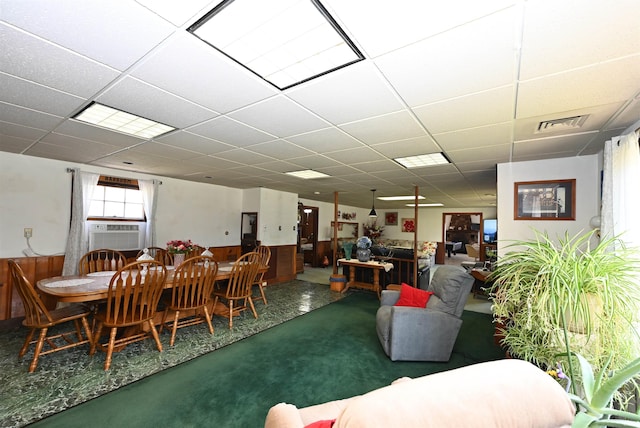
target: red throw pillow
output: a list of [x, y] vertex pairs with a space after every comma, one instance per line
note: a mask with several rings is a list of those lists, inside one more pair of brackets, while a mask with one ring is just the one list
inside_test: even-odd
[[334, 425], [335, 421], [335, 419], [333, 420], [325, 420], [317, 421], [305, 426], [305, 428], [330, 428]]
[[410, 286], [405, 283], [402, 283], [400, 292], [400, 296], [398, 300], [394, 306], [403, 306], [418, 307], [425, 308], [429, 299], [433, 292], [426, 291]]

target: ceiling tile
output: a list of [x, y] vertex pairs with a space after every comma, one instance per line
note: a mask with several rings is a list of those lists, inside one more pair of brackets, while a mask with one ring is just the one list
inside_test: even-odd
[[151, 141], [138, 145], [130, 149], [131, 152], [140, 153], [163, 157], [168, 159], [183, 160], [187, 160], [192, 159], [197, 156], [197, 153], [157, 142]]
[[[640, 10], [637, 0], [616, 0], [615, 7], [607, 0], [591, 0], [587, 8], [582, 0], [565, 0], [560, 2], [552, 0], [526, 2], [526, 13], [523, 28], [520, 79], [526, 80], [591, 65], [592, 64], [637, 54], [640, 50]], [[618, 28], [625, 28], [625, 31], [615, 31], [609, 23]]]
[[188, 128], [189, 132], [209, 138], [217, 140], [221, 142], [234, 145], [240, 147], [244, 147], [276, 139], [278, 137], [266, 133], [224, 116], [217, 118], [195, 126]]
[[327, 128], [291, 137], [287, 137], [287, 141], [289, 141], [307, 149], [317, 152], [323, 152], [327, 150], [327, 142], [330, 141], [332, 150], [339, 150], [362, 147], [362, 143], [338, 128]]
[[591, 134], [588, 133], [579, 135], [560, 136], [534, 140], [516, 141], [513, 147], [513, 162], [522, 160], [524, 156], [530, 156], [539, 154], [543, 160], [551, 153], [575, 153], [584, 147], [589, 143]]
[[38, 129], [14, 124], [0, 121], [0, 134], [4, 136], [9, 136], [26, 140], [35, 141], [44, 136], [48, 131]]
[[405, 140], [376, 144], [372, 144], [370, 147], [380, 153], [391, 159], [400, 157], [404, 157], [430, 153], [436, 153], [441, 151], [441, 149], [433, 140], [430, 136], [421, 136], [423, 137], [411, 138]]
[[346, 124], [340, 125], [340, 128], [354, 137], [366, 144], [374, 144], [393, 141], [403, 140], [411, 138], [427, 136], [426, 132], [408, 111], [399, 111], [388, 115], [380, 116]]
[[514, 86], [509, 85], [502, 87], [436, 103], [413, 108], [416, 115], [431, 133], [436, 134], [450, 131], [476, 127], [504, 122], [512, 120], [515, 101]]
[[[126, 77], [114, 85], [102, 95], [98, 97], [96, 101], [114, 108], [177, 128], [184, 128], [218, 116], [218, 114], [186, 100], [130, 77]], [[166, 105], [171, 105], [172, 109], [167, 109]], [[128, 96], [136, 93], [135, 97]]]
[[511, 143], [505, 144], [475, 148], [468, 148], [460, 150], [448, 151], [447, 154], [451, 161], [456, 164], [466, 162], [487, 160], [491, 160], [493, 164], [497, 163], [508, 162], [510, 157], [510, 153]]
[[115, 70], [94, 61], [8, 26], [0, 22], [0, 43], [3, 47], [2, 60], [0, 64], [0, 71], [23, 78], [48, 87], [82, 97], [91, 97], [116, 78], [120, 73]]
[[83, 99], [69, 94], [2, 73], [0, 73], [0, 88], [2, 88], [2, 101], [6, 103], [13, 104], [20, 107], [24, 107], [32, 110], [59, 116], [68, 116], [80, 106], [84, 101]]
[[193, 0], [177, 2], [174, 0], [136, 0], [136, 2], [155, 12], [156, 13], [177, 26], [181, 26], [188, 21], [200, 16], [202, 11], [207, 11], [210, 9], [205, 7], [210, 4], [212, 0]]
[[231, 113], [227, 116], [251, 126], [282, 138], [328, 127], [330, 124], [324, 121], [284, 96], [277, 96]]
[[4, 120], [11, 123], [38, 128], [38, 129], [51, 130], [61, 122], [63, 118], [58, 116], [41, 112], [11, 104], [0, 102], [0, 117]]
[[512, 0], [484, 0], [480, 2], [464, 0], [450, 0], [446, 2], [396, 2], [392, 4], [382, 0], [354, 0], [346, 2], [342, 0], [324, 0], [323, 2], [350, 32], [357, 34], [357, 39], [365, 52], [372, 57], [391, 51], [445, 31], [507, 7], [515, 2]]
[[[132, 75], [153, 85], [219, 113], [226, 113], [277, 94], [275, 88], [255, 76], [250, 72], [191, 34], [179, 33], [173, 36], [142, 63], [132, 71]], [[189, 78], [183, 78], [187, 74]]]
[[313, 152], [304, 148], [283, 140], [272, 141], [258, 144], [247, 147], [248, 150], [280, 159], [290, 159], [308, 156], [314, 154]]
[[121, 148], [124, 147], [134, 146], [143, 142], [143, 139], [107, 129], [74, 120], [68, 120], [55, 129], [56, 134], [60, 134], [74, 138], [83, 139], [89, 141], [93, 141], [116, 146]]
[[43, 38], [120, 70], [128, 68], [176, 29], [172, 25], [142, 6], [134, 2], [115, 2], [104, 0], [86, 1], [76, 1], [66, 6], [46, 0], [3, 0], [2, 13], [3, 20]]
[[404, 106], [397, 95], [370, 61], [362, 61], [286, 91], [287, 96], [334, 124], [346, 123], [401, 110]]
[[[522, 118], [579, 109], [591, 106], [603, 105], [620, 102], [633, 97], [638, 91], [638, 83], [640, 79], [640, 53], [623, 59], [597, 64], [592, 66], [533, 80], [521, 82], [519, 87], [518, 98], [517, 119]], [[625, 69], [626, 73], [619, 73], [619, 69]]]
[[409, 106], [417, 106], [502, 86], [512, 83], [516, 68], [514, 52], [516, 41], [516, 28], [519, 21], [517, 7], [508, 9], [432, 37], [376, 59], [376, 63]]
[[158, 138], [153, 139], [159, 142], [195, 152], [201, 153], [206, 155], [213, 154], [232, 149], [233, 146], [224, 143], [187, 132], [179, 130]]
[[469, 129], [463, 129], [434, 135], [435, 138], [446, 153], [467, 148], [474, 148], [504, 144], [509, 144], [513, 140], [512, 133], [512, 123], [510, 122], [496, 124]]

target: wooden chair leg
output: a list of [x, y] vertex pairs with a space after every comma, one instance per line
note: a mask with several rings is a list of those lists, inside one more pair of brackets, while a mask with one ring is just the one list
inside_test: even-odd
[[113, 351], [114, 349], [117, 330], [117, 328], [113, 327], [110, 330], [110, 335], [109, 340], [106, 357], [105, 361], [104, 370], [109, 370], [111, 363]]
[[49, 328], [42, 328], [40, 332], [39, 336], [34, 352], [34, 356], [28, 370], [30, 373], [34, 372], [37, 366], [40, 353], [43, 347], [44, 342], [48, 329]]
[[268, 305], [264, 290], [264, 287], [262, 283], [259, 283], [259, 290], [261, 294], [261, 297], [266, 307], [267, 303]]
[[178, 328], [179, 316], [179, 312], [177, 309], [175, 312], [172, 329], [170, 342], [170, 346], [173, 346], [175, 342], [176, 333]]
[[34, 328], [30, 328], [23, 345], [20, 351], [19, 352], [19, 358], [22, 358], [26, 353], [32, 340], [35, 330]]
[[228, 302], [229, 308], [229, 329], [232, 329], [233, 323], [233, 300], [229, 300]]
[[81, 320], [88, 342], [91, 346], [93, 342], [93, 336], [88, 321], [86, 317], [83, 317]]
[[89, 355], [94, 355], [97, 347], [100, 342], [100, 338], [102, 331], [103, 327], [103, 323], [102, 322], [98, 322], [94, 332], [93, 335], [89, 352]]
[[258, 319], [258, 315], [254, 305], [253, 300], [250, 296], [248, 299], [252, 311], [254, 316], [254, 318]]
[[208, 325], [209, 330], [212, 335], [214, 334], [214, 330], [210, 314], [209, 313], [207, 306], [205, 305], [203, 308], [205, 316], [206, 321]]
[[162, 352], [163, 350], [162, 344], [159, 337], [157, 330], [155, 327], [153, 320], [149, 319], [149, 326], [153, 337], [156, 343], [157, 348], [159, 352]]
[[164, 311], [161, 322], [158, 328], [158, 333], [162, 333], [163, 330], [165, 326], [166, 320], [168, 316], [169, 306], [168, 308], [168, 304]]

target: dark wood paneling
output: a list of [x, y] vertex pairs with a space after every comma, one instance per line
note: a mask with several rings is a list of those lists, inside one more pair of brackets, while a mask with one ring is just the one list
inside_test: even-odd
[[269, 265], [269, 269], [265, 275], [265, 279], [269, 285], [271, 284], [290, 281], [296, 278], [296, 255], [297, 245], [286, 245], [284, 246], [270, 246], [271, 254], [271, 259]]
[[[21, 266], [27, 278], [35, 287], [37, 282], [42, 279], [61, 275], [64, 261], [64, 255], [56, 256], [28, 257], [8, 258], [0, 259], [0, 320], [4, 320], [24, 316], [24, 310], [22, 302], [17, 292], [13, 291], [8, 268], [8, 260], [13, 259]], [[214, 259], [222, 261], [235, 260], [240, 256], [241, 250], [241, 246], [229, 246], [227, 247], [221, 247], [209, 248], [214, 255]], [[49, 306], [55, 306], [55, 301], [49, 300], [45, 300], [45, 304]], [[129, 261], [134, 261], [137, 251], [134, 251], [133, 258]]]
[[8, 268], [8, 260], [13, 259], [19, 264], [28, 280], [35, 286], [38, 280], [61, 275], [64, 261], [64, 255], [57, 256], [27, 257], [8, 258], [0, 259], [0, 320], [20, 317], [24, 315], [24, 309], [18, 293], [13, 291]]

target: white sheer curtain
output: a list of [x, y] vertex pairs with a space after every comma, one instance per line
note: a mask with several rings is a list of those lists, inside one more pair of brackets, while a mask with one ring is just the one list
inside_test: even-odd
[[88, 251], [88, 238], [86, 228], [86, 220], [90, 206], [91, 198], [98, 182], [100, 174], [82, 172], [78, 168], [73, 169], [72, 182], [73, 191], [72, 198], [71, 223], [65, 252], [65, 256], [62, 275], [73, 275], [77, 274], [77, 268], [80, 257]]
[[145, 239], [145, 247], [155, 246], [155, 217], [157, 202], [157, 196], [159, 184], [158, 180], [138, 180], [139, 188], [142, 194], [145, 214], [147, 219]]
[[640, 199], [638, 195], [638, 187], [640, 183], [640, 150], [638, 140], [639, 135], [637, 131], [611, 139], [605, 143], [604, 154], [604, 171], [601, 221], [601, 231], [603, 236], [619, 236], [628, 247], [640, 247], [640, 228], [638, 224], [637, 217], [640, 210]]
[[[604, 156], [604, 170], [601, 221], [601, 230], [602, 236], [619, 236], [626, 246], [632, 248], [640, 248], [640, 228], [637, 221], [637, 216], [640, 209], [640, 199], [637, 192], [640, 181], [640, 159], [639, 132], [635, 131], [612, 139], [605, 143]], [[640, 336], [640, 314], [637, 314], [634, 324], [636, 330]], [[640, 278], [636, 277], [637, 290], [640, 294]]]

